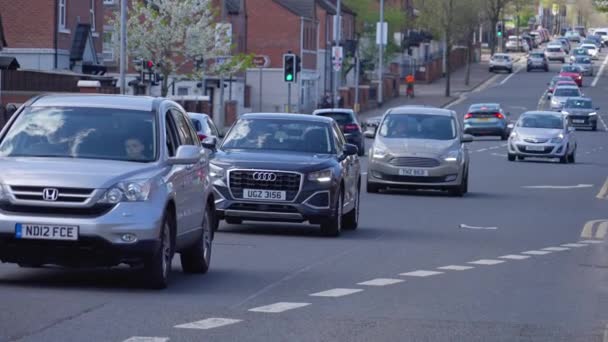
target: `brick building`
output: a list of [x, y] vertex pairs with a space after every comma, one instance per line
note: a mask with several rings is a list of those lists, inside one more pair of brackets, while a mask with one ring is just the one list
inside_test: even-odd
[[23, 69], [46, 70], [67, 70], [86, 73], [102, 73], [106, 70], [101, 66], [102, 58], [103, 12], [102, 0], [0, 0], [0, 12], [2, 16], [5, 38], [8, 46], [1, 51], [0, 55], [15, 57]]

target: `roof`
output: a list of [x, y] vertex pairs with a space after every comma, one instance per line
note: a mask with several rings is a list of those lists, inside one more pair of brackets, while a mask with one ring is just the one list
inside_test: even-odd
[[434, 107], [412, 106], [399, 106], [401, 107], [396, 107], [388, 110], [387, 114], [406, 114], [429, 115], [436, 115], [449, 116], [453, 116], [453, 111], [446, 109], [438, 108]]
[[96, 94], [48, 94], [35, 99], [31, 105], [35, 107], [82, 107], [105, 108], [115, 108], [146, 111], [152, 111], [154, 107], [154, 103], [159, 100], [153, 97], [143, 96], [116, 95]]
[[9, 56], [0, 56], [0, 70], [15, 70], [20, 68], [20, 66], [16, 58]]
[[273, 119], [294, 120], [329, 123], [334, 122], [332, 118], [307, 114], [278, 113], [249, 113], [241, 115], [241, 118], [254, 119]]
[[301, 17], [314, 18], [315, 16], [314, 9], [315, 11], [315, 0], [273, 0], [277, 3], [284, 7], [288, 10], [294, 14]]

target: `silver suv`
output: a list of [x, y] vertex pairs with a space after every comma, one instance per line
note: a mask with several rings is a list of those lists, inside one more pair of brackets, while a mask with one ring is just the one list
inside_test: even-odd
[[[37, 267], [47, 264], [75, 267], [127, 265], [142, 266], [146, 287], [161, 288], [167, 287], [174, 252], [180, 253], [184, 272], [205, 273], [209, 269], [214, 226], [214, 200], [208, 172], [208, 151], [203, 148], [184, 110], [177, 104], [166, 99], [105, 95], [48, 95], [33, 99], [19, 109], [0, 134], [0, 262], [18, 263], [21, 267]], [[212, 147], [214, 141], [210, 141], [203, 146]]]

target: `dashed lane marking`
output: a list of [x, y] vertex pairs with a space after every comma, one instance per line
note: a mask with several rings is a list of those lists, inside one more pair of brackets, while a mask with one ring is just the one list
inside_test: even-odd
[[563, 244], [560, 246], [572, 248], [577, 248], [584, 247], [588, 246], [588, 244], [576, 243], [569, 243], [567, 244]]
[[[608, 219], [601, 219], [599, 220], [592, 220], [587, 222], [584, 226], [580, 236], [588, 239], [592, 238], [599, 239], [604, 239], [608, 230]], [[596, 230], [594, 235], [594, 227]]]
[[450, 265], [448, 266], [438, 267], [438, 269], [445, 270], [449, 270], [460, 271], [472, 269], [475, 267], [469, 266], [454, 265]]
[[338, 288], [337, 288], [329, 290], [310, 294], [310, 296], [321, 297], [341, 297], [364, 291], [362, 289], [358, 289]]
[[524, 66], [520, 66], [519, 68], [512, 73], [499, 83], [499, 85], [503, 85], [515, 75], [521, 71], [522, 69], [523, 71]]
[[403, 273], [399, 274], [403, 276], [423, 277], [427, 277], [436, 275], [444, 273], [444, 272], [433, 271], [421, 270], [411, 272]]
[[511, 255], [507, 255], [499, 257], [499, 258], [503, 259], [514, 260], [522, 260], [530, 258], [530, 256], [524, 255], [517, 255], [509, 254]]
[[597, 84], [603, 72], [605, 67], [608, 62], [608, 55], [607, 55], [604, 60], [604, 61], [601, 66], [592, 83], [591, 82], [591, 87], [595, 87]]
[[501, 147], [499, 146], [493, 146], [489, 148], [491, 150], [498, 149]]
[[[600, 121], [604, 127], [605, 130], [608, 131], [608, 126], [602, 117], [602, 115], [598, 115], [598, 117]], [[600, 149], [602, 149], [601, 147]]]
[[491, 155], [499, 157], [506, 158], [508, 155], [507, 154], [495, 153], [491, 153]]
[[543, 251], [558, 252], [562, 251], [566, 251], [570, 250], [569, 248], [565, 247], [549, 247], [541, 249]]
[[603, 241], [597, 240], [582, 240], [584, 241], [579, 241], [580, 243], [587, 244], [599, 244], [603, 243]]
[[169, 338], [165, 337], [149, 337], [137, 336], [133, 336], [135, 337], [130, 337], [129, 339], [122, 341], [125, 342], [165, 342], [169, 341]]
[[206, 330], [216, 328], [233, 324], [243, 321], [239, 319], [221, 318], [209, 318], [203, 320], [184, 324], [176, 325], [175, 328], [192, 329]]
[[247, 310], [253, 312], [272, 313], [281, 313], [290, 310], [304, 307], [309, 305], [312, 303], [304, 303], [284, 302], [279, 302], [274, 304], [258, 307]]
[[504, 260], [486, 259], [479, 259], [481, 260], [471, 261], [473, 262], [468, 262], [469, 264], [482, 265], [494, 265], [506, 262]]
[[474, 152], [483, 152], [489, 150], [486, 148], [481, 148], [483, 149], [479, 149]]
[[490, 227], [476, 226], [472, 226], [464, 224], [460, 224], [459, 227], [465, 229], [483, 230], [496, 230], [499, 228], [497, 227]]
[[359, 283], [356, 285], [373, 286], [384, 286], [391, 285], [403, 282], [405, 281], [401, 279], [385, 278], [377, 278], [371, 280]]
[[523, 254], [536, 255], [544, 255], [552, 253], [553, 252], [548, 251], [532, 250], [531, 251], [527, 251], [521, 253]]
[[608, 199], [608, 177], [596, 197], [596, 198], [601, 199]]

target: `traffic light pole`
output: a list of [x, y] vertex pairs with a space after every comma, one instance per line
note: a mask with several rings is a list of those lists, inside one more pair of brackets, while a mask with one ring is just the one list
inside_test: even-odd
[[288, 83], [288, 99], [287, 108], [287, 112], [289, 113], [293, 112], [291, 110], [291, 98], [292, 82]]
[[[341, 0], [337, 0], [337, 15], [335, 23], [336, 27], [334, 28], [336, 33], [335, 36], [335, 46], [340, 46], [341, 38], [342, 23], [341, 16]], [[334, 73], [335, 73], [333, 81], [333, 107], [338, 109], [339, 104], [338, 97], [338, 93], [340, 77], [340, 70], [335, 70], [338, 68], [334, 68]]]

